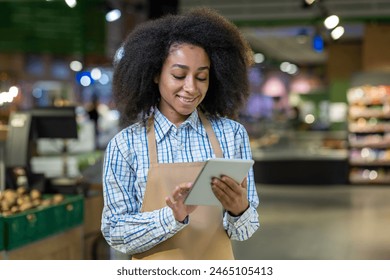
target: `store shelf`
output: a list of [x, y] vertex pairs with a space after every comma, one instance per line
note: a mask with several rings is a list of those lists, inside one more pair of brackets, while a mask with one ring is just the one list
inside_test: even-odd
[[360, 160], [362, 161], [350, 159], [349, 161], [351, 165], [356, 166], [390, 166], [390, 161], [366, 161]]
[[384, 81], [383, 84], [367, 85], [357, 85], [349, 89], [347, 93], [347, 97], [349, 105], [349, 110], [348, 115], [349, 119], [348, 128], [348, 134], [349, 152], [348, 159], [350, 167], [349, 178], [350, 183], [355, 184], [390, 184], [390, 88]]
[[357, 184], [389, 184], [390, 180], [390, 175], [386, 169], [382, 168], [369, 169], [367, 168], [352, 167], [350, 170], [350, 183]]
[[390, 124], [381, 124], [383, 123], [377, 124], [370, 124], [362, 125], [353, 123], [349, 125], [349, 131], [353, 133], [362, 133], [360, 134], [366, 133], [370, 133], [368, 134], [375, 133], [386, 133], [390, 132]]

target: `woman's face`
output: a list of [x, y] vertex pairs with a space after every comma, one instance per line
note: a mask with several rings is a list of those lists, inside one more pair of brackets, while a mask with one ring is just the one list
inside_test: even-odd
[[159, 105], [159, 110], [173, 123], [177, 126], [181, 124], [194, 111], [204, 98], [208, 89], [209, 83], [210, 60], [204, 49], [194, 45], [186, 44], [172, 45], [167, 58], [164, 63], [162, 69], [161, 74], [155, 78], [155, 82], [158, 83], [161, 99]]

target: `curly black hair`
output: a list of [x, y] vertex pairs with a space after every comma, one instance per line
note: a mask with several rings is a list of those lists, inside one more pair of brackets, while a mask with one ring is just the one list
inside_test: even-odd
[[205, 97], [200, 106], [203, 111], [212, 116], [221, 116], [234, 117], [249, 95], [249, 89], [247, 73], [249, 67], [252, 63], [252, 52], [248, 43], [235, 25], [212, 9], [206, 8], [198, 8], [180, 15], [167, 15], [161, 18], [151, 20], [137, 26], [128, 36], [120, 48], [121, 52], [119, 58], [114, 63], [113, 86], [113, 94], [117, 107], [121, 114], [121, 122], [123, 126], [140, 118], [148, 116], [153, 108], [158, 105], [160, 97], [158, 86], [153, 79], [161, 72], [162, 66], [169, 53], [170, 47], [174, 44], [189, 43], [203, 48], [209, 56], [211, 64], [209, 88]]

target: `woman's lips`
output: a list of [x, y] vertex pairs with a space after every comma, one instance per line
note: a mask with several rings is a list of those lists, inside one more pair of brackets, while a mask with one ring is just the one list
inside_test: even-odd
[[197, 99], [195, 98], [189, 98], [181, 96], [178, 96], [179, 99], [184, 103], [192, 103]]

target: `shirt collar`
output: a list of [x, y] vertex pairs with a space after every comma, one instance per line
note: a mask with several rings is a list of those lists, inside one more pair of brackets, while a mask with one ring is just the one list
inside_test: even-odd
[[[155, 121], [154, 127], [155, 125], [156, 139], [157, 143], [161, 142], [163, 139], [169, 132], [172, 128], [175, 128], [174, 124], [169, 121], [158, 109], [159, 108], [155, 108], [154, 113], [154, 123]], [[195, 111], [191, 113], [189, 117], [179, 126], [181, 127], [190, 126], [198, 133], [203, 136], [207, 135], [205, 129], [200, 120], [199, 117], [197, 110], [195, 110]]]

